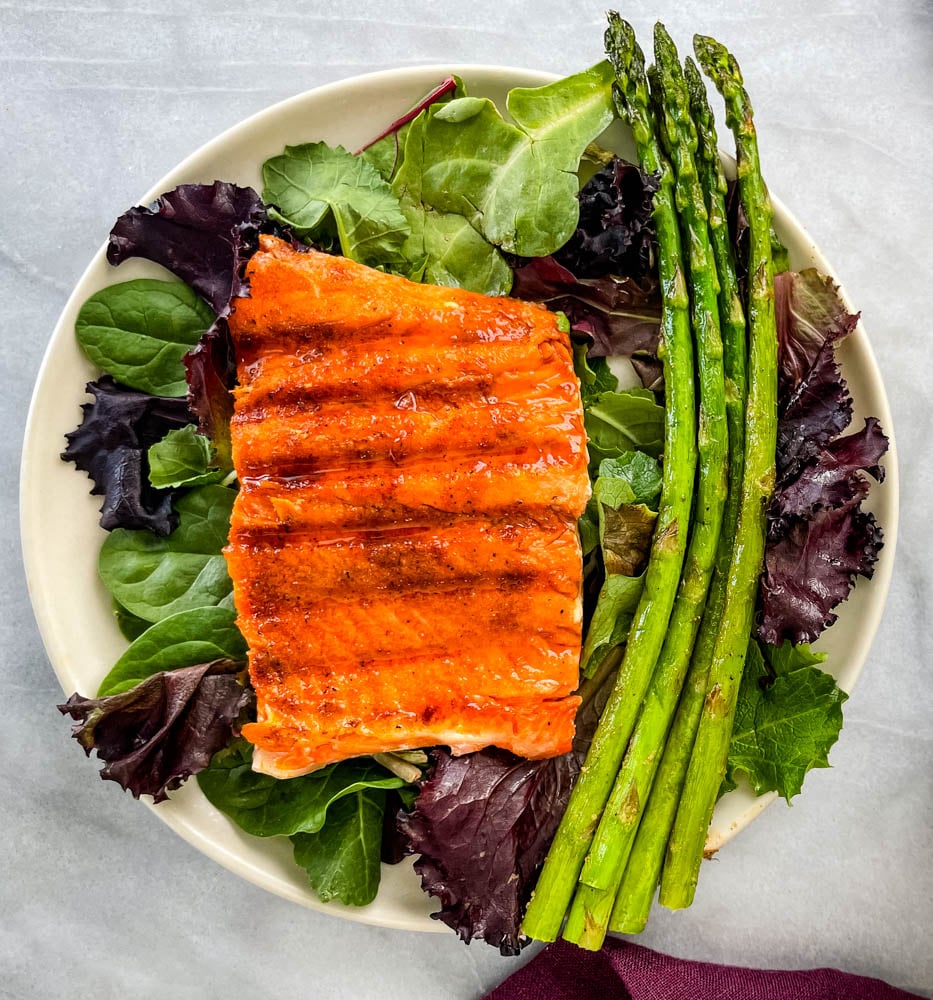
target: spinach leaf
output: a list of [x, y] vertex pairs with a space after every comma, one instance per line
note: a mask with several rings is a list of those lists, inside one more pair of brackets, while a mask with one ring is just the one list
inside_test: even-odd
[[843, 723], [842, 705], [848, 696], [837, 686], [833, 677], [813, 665], [799, 666], [772, 677], [757, 641], [751, 640], [739, 694], [729, 753], [724, 791], [734, 788], [737, 774], [745, 774], [757, 796], [774, 789], [788, 801], [801, 791], [803, 781], [809, 769], [829, 767], [828, 752], [837, 740]]
[[[428, 108], [423, 119], [423, 167], [421, 185], [423, 203], [437, 211], [462, 215], [487, 241], [511, 253], [531, 257], [544, 256], [558, 250], [575, 231], [579, 217], [577, 168], [584, 149], [608, 127], [613, 119], [612, 88], [615, 75], [606, 61], [588, 70], [538, 88], [515, 88], [508, 94], [507, 107], [512, 123], [505, 120], [490, 100], [466, 97]], [[411, 143], [413, 128], [406, 143], [406, 157]]]
[[114, 599], [112, 603], [112, 610], [121, 634], [131, 643], [152, 625], [151, 623], [132, 614], [124, 608]]
[[392, 184], [410, 228], [410, 233], [402, 249], [407, 261], [424, 261], [422, 280], [438, 285], [463, 288], [491, 295], [506, 295], [512, 284], [512, 273], [504, 258], [467, 219], [456, 213], [439, 211], [424, 204], [422, 186], [425, 167], [424, 132], [426, 118], [422, 115], [410, 125], [405, 145], [405, 155]]
[[98, 691], [98, 698], [122, 693], [155, 673], [224, 659], [246, 661], [247, 646], [236, 625], [236, 613], [220, 607], [203, 607], [181, 612], [163, 619], [149, 627], [131, 643], [102, 682]]
[[409, 231], [409, 226], [389, 185], [366, 159], [354, 156], [341, 147], [332, 148], [322, 141], [286, 147], [283, 153], [263, 163], [263, 201], [270, 205], [269, 216], [291, 227], [299, 237], [330, 242], [336, 239], [344, 256], [372, 266], [403, 262], [402, 245]]
[[227, 471], [208, 468], [213, 460], [214, 450], [209, 439], [198, 433], [195, 425], [189, 424], [184, 427], [170, 431], [163, 439], [150, 447], [148, 454], [150, 484], [156, 488], [166, 488], [191, 487], [221, 482], [227, 475]]
[[76, 321], [76, 338], [86, 356], [99, 368], [126, 386], [155, 395], [178, 397], [186, 393], [185, 371], [182, 359], [214, 321], [214, 315], [209, 306], [188, 286], [179, 282], [150, 279], [137, 279], [103, 288], [90, 297], [81, 308]]
[[584, 423], [587, 436], [591, 467], [597, 467], [604, 458], [616, 458], [626, 451], [639, 450], [657, 458], [663, 447], [663, 430], [664, 410], [650, 390], [635, 388], [619, 392], [609, 391], [601, 393], [592, 401], [584, 413]]
[[292, 837], [295, 860], [306, 871], [311, 887], [324, 903], [336, 899], [345, 904], [361, 906], [371, 903], [377, 894], [381, 872], [381, 843], [386, 791], [369, 787], [359, 790], [335, 803], [330, 811], [327, 823], [317, 833], [300, 833]]
[[252, 770], [253, 746], [244, 739], [239, 739], [216, 755], [209, 768], [199, 775], [199, 785], [209, 801], [251, 835], [264, 837], [268, 836], [318, 833], [330, 820], [330, 810], [337, 801], [367, 789], [401, 788], [405, 783], [367, 758], [344, 761], [297, 778], [279, 779]]
[[158, 537], [148, 531], [114, 530], [105, 541], [99, 557], [99, 572], [102, 580], [114, 598], [131, 613], [147, 621], [156, 622], [181, 611], [217, 604], [233, 590], [221, 550], [226, 543], [235, 491], [221, 486], [212, 485], [194, 489], [177, 501], [178, 527], [167, 537]]

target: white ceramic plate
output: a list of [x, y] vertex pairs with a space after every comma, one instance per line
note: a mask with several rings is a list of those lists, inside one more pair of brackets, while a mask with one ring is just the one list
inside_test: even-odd
[[[109, 598], [96, 574], [97, 555], [105, 533], [98, 526], [99, 497], [90, 497], [87, 477], [59, 459], [65, 433], [79, 424], [84, 383], [98, 374], [78, 350], [74, 336], [75, 317], [84, 299], [103, 286], [141, 276], [165, 276], [158, 266], [136, 260], [111, 269], [101, 248], [78, 283], [54, 331], [36, 385], [25, 436], [21, 483], [21, 533], [30, 595], [47, 652], [65, 692], [91, 695], [126, 645], [111, 615]], [[555, 77], [521, 69], [475, 66], [429, 66], [376, 73], [325, 86], [276, 105], [238, 125], [193, 154], [140, 198], [143, 205], [181, 183], [229, 180], [261, 190], [260, 164], [288, 144], [318, 140], [357, 149], [399, 116], [452, 71], [462, 76], [471, 93], [492, 98], [502, 108], [508, 87], [542, 85]], [[427, 916], [437, 906], [421, 890], [409, 863], [384, 868], [379, 898], [363, 909], [320, 903], [308, 887], [304, 873], [293, 862], [288, 840], [251, 838], [208, 804], [193, 780], [153, 811], [166, 823], [204, 853], [255, 884], [303, 905], [363, 922], [409, 929], [447, 931]], [[892, 570], [897, 521], [897, 470], [890, 411], [867, 337], [860, 326], [841, 348], [839, 355], [856, 404], [856, 417], [876, 414], [891, 440], [885, 484], [873, 488], [866, 507], [876, 512], [887, 540], [871, 583], [862, 580], [819, 646], [829, 654], [827, 667], [847, 690], [856, 682], [881, 616]], [[759, 813], [774, 796], [756, 798], [741, 789], [723, 798], [716, 810], [708, 846], [718, 848]], [[801, 226], [779, 202], [775, 202], [775, 224], [796, 268], [814, 265], [825, 273], [834, 274]], [[631, 139], [617, 124], [602, 141], [632, 159]], [[87, 781], [96, 780], [89, 767]]]

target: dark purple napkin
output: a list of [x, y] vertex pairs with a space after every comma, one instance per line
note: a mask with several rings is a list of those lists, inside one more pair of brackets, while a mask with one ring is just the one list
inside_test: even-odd
[[878, 981], [827, 968], [799, 971], [759, 970], [676, 959], [626, 941], [608, 939], [600, 952], [589, 952], [565, 942], [552, 944], [488, 995], [486, 1000], [876, 1000], [909, 1000], [917, 996]]

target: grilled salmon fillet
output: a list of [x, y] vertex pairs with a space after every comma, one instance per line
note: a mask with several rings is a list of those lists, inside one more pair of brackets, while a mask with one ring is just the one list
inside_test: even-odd
[[274, 237], [264, 237], [248, 268], [251, 296], [237, 300], [230, 321], [239, 377], [231, 430], [234, 464], [240, 483], [225, 552], [257, 699], [257, 720], [243, 729], [255, 746], [254, 768], [287, 778], [349, 757], [439, 744], [461, 753], [494, 745], [534, 758], [558, 755], [571, 747], [581, 636], [581, 555], [576, 523], [589, 495], [581, 402], [568, 339], [547, 310], [528, 303], [416, 283], [317, 251], [299, 252]]

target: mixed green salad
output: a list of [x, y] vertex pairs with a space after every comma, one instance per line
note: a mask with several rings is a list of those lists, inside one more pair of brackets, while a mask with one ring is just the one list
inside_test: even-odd
[[[741, 782], [791, 801], [811, 768], [824, 766], [842, 725], [844, 695], [809, 645], [830, 625], [858, 575], [870, 577], [882, 542], [881, 528], [861, 506], [888, 444], [875, 418], [851, 434], [852, 401], [833, 352], [856, 325], [831, 279], [812, 270], [793, 272], [772, 225], [748, 97], [735, 59], [713, 39], [696, 36], [696, 59], [726, 100], [726, 122], [735, 134], [739, 181], [728, 183], [719, 157], [715, 124], [699, 69], [658, 24], [650, 69], [628, 24], [610, 13], [604, 62], [545, 87], [513, 89], [504, 112], [451, 76], [356, 154], [315, 140], [288, 147], [262, 165], [263, 192], [225, 182], [183, 185], [120, 217], [109, 237], [110, 264], [140, 256], [166, 267], [178, 280], [141, 279], [109, 285], [87, 299], [76, 322], [78, 344], [101, 371], [63, 457], [91, 476], [106, 531], [98, 566], [128, 646], [93, 697], [72, 696], [64, 706], [80, 744], [103, 759], [102, 776], [159, 802], [193, 774], [210, 802], [251, 835], [286, 837], [319, 898], [363, 906], [377, 895], [381, 864], [414, 854], [424, 889], [440, 901], [439, 917], [467, 941], [478, 937], [512, 955], [531, 937], [599, 947], [607, 930], [640, 931], [658, 888], [665, 906], [690, 905], [715, 800]], [[224, 556], [236, 483], [228, 436], [236, 369], [226, 321], [237, 297], [250, 294], [244, 268], [266, 232], [408, 278], [543, 302], [571, 336], [584, 409], [593, 495], [579, 524], [583, 555], [584, 636], [577, 735], [572, 752], [550, 760], [526, 760], [494, 747], [455, 758], [444, 747], [346, 761], [285, 781], [252, 771], [252, 746], [238, 734], [256, 710]], [[632, 129], [639, 162], [629, 164], [598, 143], [617, 117]]]

